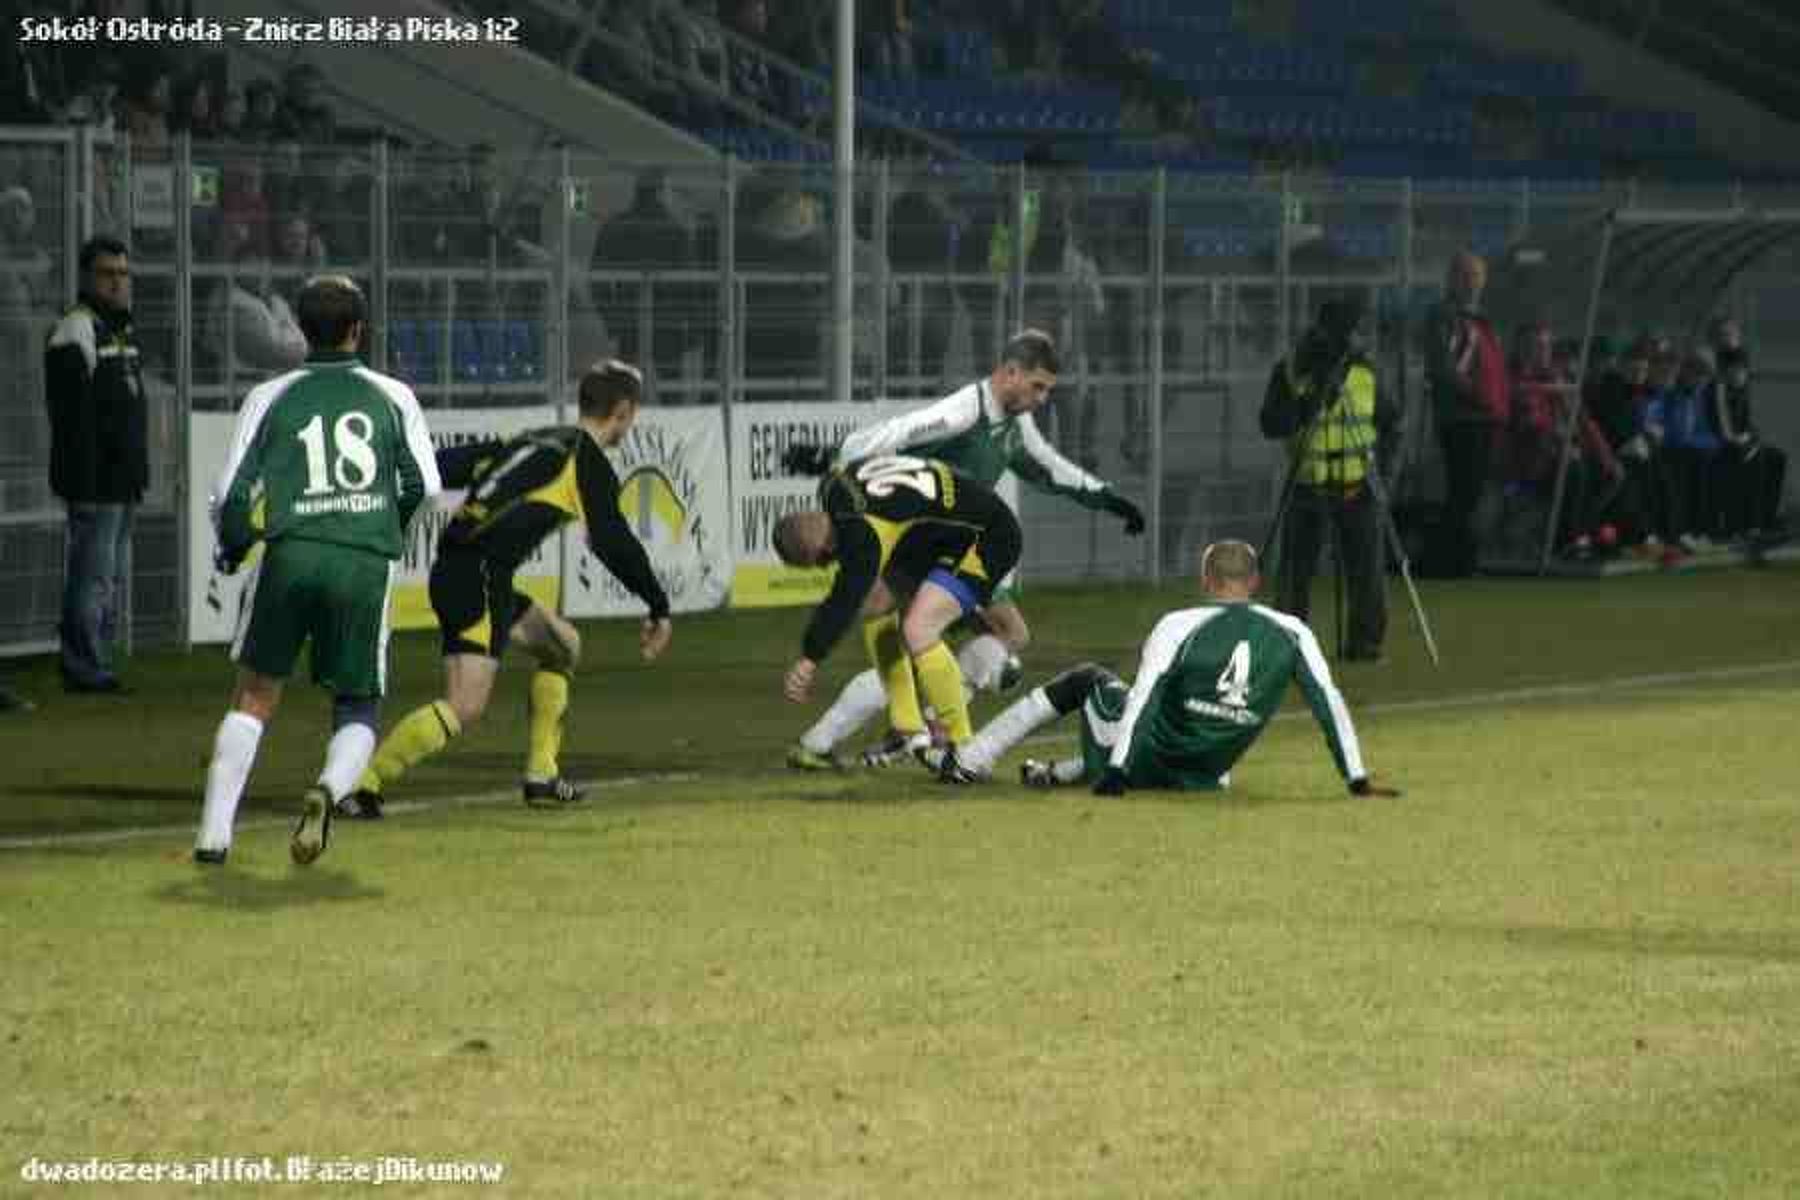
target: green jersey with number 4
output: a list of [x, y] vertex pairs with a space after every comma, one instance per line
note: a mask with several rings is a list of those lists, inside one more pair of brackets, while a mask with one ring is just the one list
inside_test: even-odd
[[212, 510], [222, 549], [238, 558], [257, 540], [302, 539], [363, 549], [393, 560], [400, 556], [406, 524], [421, 502], [442, 490], [435, 458], [419, 402], [406, 384], [364, 366], [349, 354], [315, 354], [304, 365], [254, 388], [245, 398], [226, 463], [212, 495]]
[[1251, 602], [1211, 604], [1167, 614], [1151, 632], [1111, 744], [1111, 765], [1125, 772], [1133, 787], [1212, 787], [1253, 744], [1280, 707], [1290, 683], [1297, 681], [1328, 742], [1335, 765], [1347, 781], [1366, 775], [1355, 728], [1313, 633], [1298, 619]]

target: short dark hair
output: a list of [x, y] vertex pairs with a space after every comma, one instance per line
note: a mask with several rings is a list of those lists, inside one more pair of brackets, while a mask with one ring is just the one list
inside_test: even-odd
[[364, 294], [354, 281], [344, 275], [322, 275], [307, 279], [297, 298], [296, 317], [311, 350], [336, 349], [345, 341], [354, 326], [367, 321], [368, 308]]
[[1013, 335], [1004, 346], [1000, 359], [1002, 364], [1013, 364], [1027, 371], [1040, 369], [1052, 374], [1060, 374], [1059, 355], [1053, 338], [1046, 332], [1033, 328], [1027, 328]]
[[98, 235], [91, 238], [81, 246], [78, 257], [79, 272], [85, 277], [91, 273], [98, 258], [103, 255], [122, 257], [127, 256], [128, 250], [123, 241], [111, 235]]
[[579, 410], [582, 417], [605, 419], [613, 415], [624, 402], [640, 403], [642, 394], [642, 373], [638, 368], [618, 359], [607, 359], [594, 363], [583, 376], [579, 389]]

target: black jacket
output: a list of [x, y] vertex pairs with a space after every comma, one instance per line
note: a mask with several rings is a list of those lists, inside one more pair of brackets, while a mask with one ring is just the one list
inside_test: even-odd
[[51, 428], [50, 482], [54, 493], [69, 503], [136, 503], [148, 487], [147, 408], [137, 346], [133, 343], [130, 312], [105, 307], [85, 295], [63, 315], [48, 339], [45, 352], [45, 392]]

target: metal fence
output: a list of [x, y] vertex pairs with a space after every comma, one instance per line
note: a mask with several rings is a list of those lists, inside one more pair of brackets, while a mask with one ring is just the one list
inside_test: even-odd
[[[152, 393], [155, 483], [138, 528], [131, 609], [140, 641], [181, 636], [186, 496], [184, 427], [189, 411], [233, 408], [250, 385], [295, 361], [291, 298], [305, 275], [329, 267], [360, 279], [372, 299], [371, 363], [411, 381], [428, 409], [566, 404], [585, 365], [608, 353], [642, 363], [653, 404], [737, 405], [827, 398], [831, 290], [830, 168], [630, 165], [553, 150], [524, 155], [404, 151], [390, 146], [209, 145], [178, 138], [166, 151], [126, 153], [74, 131], [0, 131], [0, 169], [30, 192], [37, 225], [13, 241], [36, 254], [6, 265], [4, 365], [12, 385], [0, 400], [0, 649], [25, 650], [54, 640], [63, 518], [47, 489], [42, 337], [74, 290], [74, 248], [89, 231], [124, 232], [133, 252], [137, 327]], [[1408, 488], [1435, 492], [1411, 333], [1456, 250], [1499, 251], [1531, 231], [1636, 201], [1726, 206], [1756, 199], [1738, 188], [1639, 191], [1604, 185], [1342, 180], [870, 164], [856, 173], [855, 398], [936, 397], [988, 371], [1000, 342], [1023, 323], [1051, 329], [1064, 349], [1063, 381], [1039, 421], [1065, 454], [1149, 503], [1151, 537], [1125, 541], [1111, 521], [1026, 491], [1026, 573], [1039, 580], [1153, 578], [1190, 571], [1195, 549], [1218, 535], [1260, 535], [1280, 485], [1278, 452], [1258, 434], [1257, 411], [1268, 372], [1324, 298], [1354, 290], [1369, 300], [1380, 372], [1408, 396]], [[1790, 260], [1742, 283], [1732, 303], [1746, 318], [1764, 378], [1783, 378], [1800, 357]]]

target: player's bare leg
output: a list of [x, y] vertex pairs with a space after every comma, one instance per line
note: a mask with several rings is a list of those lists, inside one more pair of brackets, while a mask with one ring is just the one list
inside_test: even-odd
[[444, 656], [445, 696], [413, 711], [397, 722], [377, 748], [357, 784], [356, 791], [337, 806], [340, 815], [370, 818], [379, 817], [383, 790], [419, 762], [439, 752], [485, 712], [499, 668], [498, 660], [486, 654], [458, 653]]
[[582, 647], [580, 634], [570, 622], [534, 602], [514, 625], [510, 641], [537, 660], [529, 691], [529, 746], [522, 791], [526, 803], [535, 806], [558, 806], [579, 801], [583, 791], [562, 778], [558, 761], [573, 670], [579, 661]]

